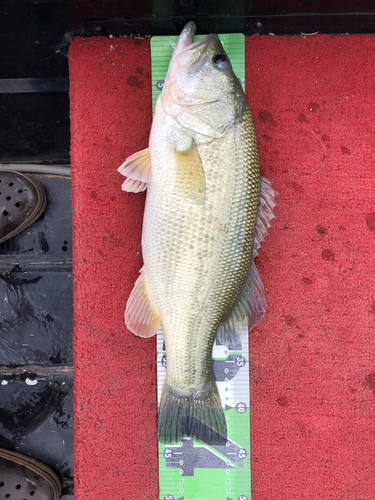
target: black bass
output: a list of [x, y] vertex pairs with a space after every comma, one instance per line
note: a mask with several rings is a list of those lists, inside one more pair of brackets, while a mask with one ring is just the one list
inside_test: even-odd
[[240, 83], [234, 74], [229, 60], [217, 35], [211, 34], [193, 44], [195, 24], [190, 21], [182, 31], [175, 48], [162, 92], [157, 101], [148, 148], [129, 157], [118, 170], [127, 177], [123, 184], [123, 190], [133, 192], [147, 190], [142, 239], [143, 267], [127, 303], [125, 321], [129, 330], [142, 337], [154, 336], [161, 322], [165, 340], [167, 360], [167, 372], [162, 394], [158, 422], [159, 441], [170, 443], [179, 442], [183, 436], [195, 437], [211, 444], [226, 442], [226, 425], [219, 395], [212, 371], [212, 348], [216, 334], [221, 343], [231, 345], [237, 343], [240, 327], [245, 320], [250, 329], [259, 321], [266, 309], [265, 290], [253, 260], [267, 232], [273, 213], [275, 192], [268, 181], [260, 177], [257, 141], [251, 113]]

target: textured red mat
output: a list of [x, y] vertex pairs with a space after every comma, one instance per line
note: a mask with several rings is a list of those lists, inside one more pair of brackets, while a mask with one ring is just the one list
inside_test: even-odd
[[[257, 262], [267, 290], [268, 312], [250, 336], [251, 362], [251, 402], [253, 500], [373, 500], [374, 496], [375, 295], [374, 254], [375, 232], [374, 184], [375, 36], [315, 36], [307, 37], [253, 37], [246, 40], [246, 86], [258, 133], [263, 174], [274, 182], [282, 207]], [[123, 321], [125, 303], [141, 266], [140, 243], [144, 196], [120, 192], [122, 179], [116, 169], [128, 155], [147, 146], [151, 118], [150, 55], [148, 41], [125, 39], [74, 39], [70, 52], [72, 160], [75, 308], [74, 333], [75, 365], [75, 409], [76, 499], [81, 500], [158, 500], [155, 341], [136, 338], [126, 330]]]

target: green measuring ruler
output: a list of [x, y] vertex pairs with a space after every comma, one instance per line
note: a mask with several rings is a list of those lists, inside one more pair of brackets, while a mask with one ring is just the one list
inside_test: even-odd
[[[159, 444], [159, 500], [251, 500], [250, 469], [250, 416], [248, 328], [245, 321], [241, 330], [241, 341], [238, 345], [229, 347], [221, 344], [216, 339], [213, 348], [213, 369], [227, 423], [227, 441], [225, 445], [209, 445], [196, 439], [185, 438], [178, 444]], [[161, 36], [151, 38], [152, 86], [153, 111], [156, 101], [162, 90], [170, 60], [178, 36]], [[234, 72], [245, 87], [245, 39], [243, 34], [223, 34], [219, 37], [230, 59]], [[158, 399], [159, 405], [166, 372], [166, 355], [162, 328], [157, 333], [157, 359]], [[204, 35], [194, 37], [194, 41], [201, 39]]]
[[[154, 112], [157, 99], [162, 90], [168, 68], [178, 36], [156, 36], [151, 38], [151, 53], [152, 75], [152, 104]], [[236, 33], [234, 34], [224, 34], [218, 35], [229, 58], [234, 72], [239, 79], [245, 91], [245, 39], [244, 34]], [[205, 35], [194, 36], [194, 41], [202, 39]]]

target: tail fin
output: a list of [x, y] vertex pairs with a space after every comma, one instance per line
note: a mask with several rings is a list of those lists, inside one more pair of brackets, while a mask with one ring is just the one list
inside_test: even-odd
[[208, 444], [213, 444], [217, 445], [226, 443], [226, 424], [216, 383], [213, 381], [197, 394], [192, 394], [187, 396], [174, 389], [165, 382], [163, 389], [159, 412], [158, 423], [158, 438], [160, 442], [170, 444], [180, 442], [182, 437], [195, 437], [203, 441]]

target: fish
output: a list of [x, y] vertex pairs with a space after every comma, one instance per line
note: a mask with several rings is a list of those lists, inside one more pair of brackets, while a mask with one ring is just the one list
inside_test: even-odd
[[140, 337], [153, 337], [161, 324], [165, 340], [167, 368], [158, 415], [158, 440], [170, 444], [178, 442], [184, 437], [194, 437], [209, 444], [225, 444], [227, 437], [226, 422], [212, 367], [212, 349], [216, 337], [220, 343], [230, 346], [238, 344], [241, 326], [251, 329], [266, 312], [265, 289], [254, 260], [271, 224], [274, 213], [276, 191], [272, 187], [271, 182], [260, 175], [257, 139], [251, 112], [240, 82], [233, 72], [230, 61], [217, 35], [211, 33], [199, 41], [193, 42], [196, 25], [191, 21], [183, 29], [176, 44], [161, 94], [157, 101], [147, 148], [128, 157], [118, 170], [126, 179], [121, 186], [124, 191], [137, 193], [147, 189], [142, 234], [143, 267], [126, 304], [125, 323], [129, 330]]

